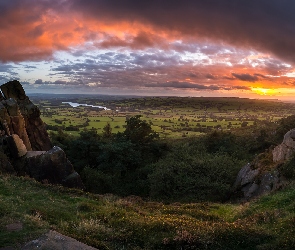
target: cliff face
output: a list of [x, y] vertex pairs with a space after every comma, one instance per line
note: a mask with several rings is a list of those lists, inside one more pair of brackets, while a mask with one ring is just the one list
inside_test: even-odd
[[46, 130], [43, 122], [40, 117], [40, 112], [37, 106], [32, 103], [26, 95], [24, 90], [21, 85], [18, 81], [12, 81], [0, 86], [0, 88], [4, 96], [3, 97], [4, 101], [2, 101], [6, 107], [7, 112], [10, 117], [8, 124], [11, 134], [18, 134], [21, 139], [22, 139], [28, 150], [32, 150], [45, 151], [50, 150], [52, 147], [48, 134]]
[[[0, 86], [2, 94], [0, 92], [0, 153], [5, 156], [0, 162], [0, 172], [6, 172], [7, 166], [11, 166], [16, 174], [23, 175], [29, 175], [39, 181], [62, 184], [66, 186], [73, 187], [84, 188], [79, 175], [74, 170], [72, 165], [68, 160], [63, 150], [58, 147], [52, 147], [52, 145], [44, 124], [40, 117], [40, 112], [37, 106], [34, 105], [26, 95], [24, 90], [18, 81], [12, 81]], [[11, 167], [9, 168], [11, 173]]]

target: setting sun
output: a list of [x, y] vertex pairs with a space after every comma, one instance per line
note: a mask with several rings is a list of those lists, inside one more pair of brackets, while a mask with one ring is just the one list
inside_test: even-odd
[[251, 90], [257, 94], [262, 95], [267, 95], [271, 96], [276, 94], [276, 93], [275, 89], [259, 88], [251, 88]]

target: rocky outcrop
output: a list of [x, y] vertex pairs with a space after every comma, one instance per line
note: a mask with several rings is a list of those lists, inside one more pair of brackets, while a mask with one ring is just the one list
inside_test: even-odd
[[[12, 81], [0, 86], [0, 88], [7, 102], [15, 102], [9, 110], [8, 108], [8, 114], [13, 117], [15, 116], [19, 116], [19, 112], [23, 118], [15, 119], [16, 124], [15, 128], [21, 128], [17, 124], [18, 121], [22, 121], [18, 123], [20, 124], [24, 119], [24, 127], [25, 125], [27, 135], [32, 146], [32, 150], [44, 151], [50, 150], [52, 147], [49, 137], [44, 124], [40, 117], [40, 112], [37, 106], [34, 105], [26, 95], [24, 90], [21, 85], [18, 81]], [[16, 132], [24, 141], [25, 144], [26, 138], [23, 139], [21, 135]], [[15, 103], [19, 109], [19, 111], [17, 109]]]
[[273, 161], [275, 162], [279, 162], [284, 161], [291, 158], [294, 155], [295, 151], [295, 129], [293, 129], [291, 130], [285, 134], [283, 141], [281, 144], [274, 148], [273, 153]]
[[255, 165], [248, 163], [239, 171], [237, 178], [233, 187], [235, 194], [240, 193], [240, 198], [248, 200], [255, 197], [265, 194], [278, 189], [282, 187], [286, 182], [285, 178], [281, 175], [277, 169], [274, 169], [270, 171], [266, 171], [260, 168], [255, 168]]
[[11, 135], [6, 137], [5, 139], [7, 143], [8, 147], [12, 157], [17, 158], [21, 157], [27, 154], [27, 149], [23, 142], [17, 134], [13, 134]]
[[261, 195], [266, 194], [278, 189], [287, 184], [287, 180], [280, 172], [280, 166], [290, 159], [295, 156], [295, 128], [286, 133], [284, 137], [283, 142], [272, 150], [271, 149], [259, 155], [255, 158], [253, 162], [246, 164], [239, 172], [233, 187], [233, 194], [241, 194], [241, 198], [249, 200], [250, 199]]
[[40, 112], [37, 106], [32, 103], [26, 95], [21, 85], [18, 81], [12, 81], [0, 86], [3, 96], [0, 92], [0, 157], [0, 161], [1, 167], [0, 172], [15, 172], [20, 175], [27, 175], [39, 181], [55, 184], [61, 184], [68, 187], [83, 188], [84, 186], [78, 173], [76, 173], [72, 165], [67, 158], [63, 150], [58, 147], [52, 147], [49, 137], [44, 124], [40, 117]]

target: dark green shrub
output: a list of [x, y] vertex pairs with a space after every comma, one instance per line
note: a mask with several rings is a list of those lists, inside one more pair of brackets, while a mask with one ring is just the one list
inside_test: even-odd
[[151, 197], [158, 200], [177, 201], [191, 201], [204, 200], [219, 201], [227, 198], [227, 196], [239, 170], [244, 163], [243, 162], [225, 154], [199, 154], [201, 153], [191, 154], [184, 149], [171, 153], [167, 157], [152, 165], [153, 171], [149, 176], [151, 192]]

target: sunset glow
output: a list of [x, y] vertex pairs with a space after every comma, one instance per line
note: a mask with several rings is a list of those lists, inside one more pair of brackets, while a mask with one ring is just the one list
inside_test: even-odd
[[277, 91], [273, 89], [261, 88], [252, 88], [252, 91], [260, 95], [265, 95], [272, 96], [277, 94]]
[[295, 4], [272, 0], [260, 0], [255, 2], [227, 0], [223, 5], [220, 0], [206, 1], [158, 1], [154, 0], [141, 2], [130, 0], [123, 1], [115, 0], [71, 0], [57, 1], [14, 0], [0, 2], [0, 79], [2, 83], [14, 79], [20, 80], [28, 92], [126, 94], [149, 95], [230, 96], [257, 98], [265, 98], [269, 97], [292, 100], [295, 86], [294, 56], [295, 46], [292, 30], [295, 22], [295, 18], [291, 10], [295, 9]]

